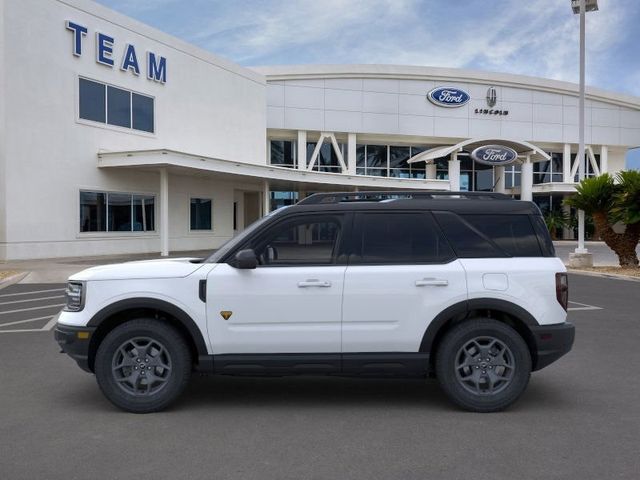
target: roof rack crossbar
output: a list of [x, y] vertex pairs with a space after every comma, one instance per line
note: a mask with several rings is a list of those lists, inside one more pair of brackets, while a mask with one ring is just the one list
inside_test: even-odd
[[472, 198], [478, 200], [512, 200], [512, 197], [502, 193], [486, 192], [444, 191], [370, 191], [348, 192], [316, 193], [299, 201], [297, 205], [328, 204], [332, 204], [346, 202], [368, 202], [398, 199], [410, 200], [411, 199], [433, 199], [438, 197], [461, 198]]

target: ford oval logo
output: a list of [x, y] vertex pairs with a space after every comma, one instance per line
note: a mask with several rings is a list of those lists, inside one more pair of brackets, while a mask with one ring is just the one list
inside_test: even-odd
[[433, 103], [439, 106], [448, 107], [460, 107], [466, 104], [470, 99], [469, 94], [463, 90], [453, 87], [436, 87], [427, 94], [427, 98]]
[[516, 161], [518, 155], [516, 151], [512, 148], [500, 145], [488, 145], [486, 146], [478, 147], [471, 152], [471, 158], [480, 163], [488, 165], [507, 165]]

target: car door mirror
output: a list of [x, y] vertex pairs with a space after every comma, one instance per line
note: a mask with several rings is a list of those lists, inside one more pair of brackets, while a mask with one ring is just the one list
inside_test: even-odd
[[232, 266], [239, 269], [254, 269], [258, 266], [258, 261], [255, 253], [253, 249], [245, 249], [237, 252], [234, 259]]

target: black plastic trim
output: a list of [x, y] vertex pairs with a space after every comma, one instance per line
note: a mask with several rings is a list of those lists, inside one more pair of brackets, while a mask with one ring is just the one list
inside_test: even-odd
[[424, 377], [428, 374], [429, 364], [429, 355], [421, 352], [368, 352], [363, 353], [321, 353], [245, 354], [224, 354], [201, 356], [199, 360], [198, 372], [226, 375], [267, 376], [312, 375], [360, 376], [377, 377]]
[[[61, 349], [61, 353], [65, 353], [75, 360], [79, 367], [87, 372], [91, 373], [89, 366], [88, 357], [90, 341], [95, 328], [91, 327], [79, 327], [56, 324], [54, 331], [54, 337]], [[89, 332], [89, 336], [85, 339], [78, 338], [78, 332]]]
[[151, 309], [165, 312], [176, 319], [187, 329], [193, 340], [197, 350], [198, 355], [205, 355], [208, 353], [204, 339], [200, 330], [191, 317], [180, 308], [168, 302], [155, 298], [141, 298], [127, 299], [116, 302], [104, 308], [94, 315], [88, 323], [89, 327], [98, 327], [102, 321], [116, 314], [127, 310], [140, 309]]
[[575, 327], [569, 321], [561, 324], [545, 325], [531, 328], [536, 345], [537, 353], [536, 361], [533, 367], [533, 371], [539, 370], [554, 362], [571, 350], [575, 339]]
[[440, 312], [429, 324], [424, 334], [421, 342], [419, 351], [425, 353], [431, 352], [434, 340], [440, 330], [450, 319], [463, 318], [468, 314], [468, 302], [464, 301], [453, 305]]
[[528, 311], [516, 304], [504, 300], [492, 298], [480, 298], [478, 299], [471, 299], [467, 301], [469, 310], [488, 309], [502, 311], [520, 320], [529, 326], [534, 327], [540, 325], [537, 321]]
[[207, 280], [202, 278], [199, 282], [199, 288], [198, 292], [199, 298], [202, 302], [206, 303]]

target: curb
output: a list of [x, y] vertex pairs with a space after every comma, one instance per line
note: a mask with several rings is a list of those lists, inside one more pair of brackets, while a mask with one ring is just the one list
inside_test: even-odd
[[640, 278], [617, 274], [603, 273], [587, 271], [577, 269], [573, 269], [567, 268], [567, 271], [570, 273], [582, 275], [587, 276], [591, 276], [605, 278], [620, 280], [624, 280], [634, 282], [640, 282]]
[[25, 272], [21, 272], [5, 278], [1, 280], [0, 281], [0, 290], [5, 288], [16, 283], [17, 283], [22, 280], [28, 275], [32, 272], [26, 271]]

